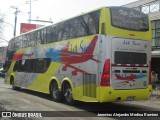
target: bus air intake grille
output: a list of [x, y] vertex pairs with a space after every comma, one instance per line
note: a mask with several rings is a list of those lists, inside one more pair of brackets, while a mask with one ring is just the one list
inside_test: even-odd
[[96, 74], [83, 74], [83, 96], [94, 97], [95, 99], [96, 95]]

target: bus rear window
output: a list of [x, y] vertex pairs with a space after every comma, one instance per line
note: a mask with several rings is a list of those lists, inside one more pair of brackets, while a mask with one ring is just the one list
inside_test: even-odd
[[128, 52], [116, 51], [114, 55], [116, 65], [117, 64], [146, 64], [147, 60], [147, 54], [145, 53], [138, 53]]
[[112, 7], [111, 9], [110, 7], [111, 17], [111, 22], [112, 26], [123, 29], [137, 31], [147, 31], [149, 30], [148, 17], [147, 15], [139, 11], [133, 9], [121, 7]]

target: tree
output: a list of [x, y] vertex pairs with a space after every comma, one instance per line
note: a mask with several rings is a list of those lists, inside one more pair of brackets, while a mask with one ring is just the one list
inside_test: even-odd
[[3, 32], [3, 28], [4, 26], [3, 25], [4, 15], [0, 13], [0, 37]]
[[[3, 24], [4, 16], [0, 11], [0, 38], [4, 38], [1, 36], [3, 35], [4, 25]], [[5, 42], [4, 41], [3, 39], [0, 39], [0, 43], [1, 41]]]

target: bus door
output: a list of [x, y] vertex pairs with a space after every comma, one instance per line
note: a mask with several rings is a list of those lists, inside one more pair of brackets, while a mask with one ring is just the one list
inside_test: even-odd
[[111, 85], [113, 88], [114, 89], [141, 89], [146, 88], [148, 87], [149, 71], [149, 65], [150, 47], [151, 43], [148, 41], [137, 40], [133, 39], [115, 38], [113, 38], [112, 41], [112, 46], [111, 51], [112, 51], [111, 70]]

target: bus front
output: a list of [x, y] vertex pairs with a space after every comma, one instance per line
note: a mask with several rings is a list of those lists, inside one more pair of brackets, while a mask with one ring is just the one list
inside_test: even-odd
[[103, 73], [99, 77], [100, 81], [99, 96], [99, 101], [102, 102], [123, 101], [142, 100], [148, 99], [151, 95], [152, 87], [150, 79], [150, 74], [151, 52], [151, 31], [149, 19], [147, 15], [133, 9], [121, 7], [113, 7], [109, 8], [102, 9], [101, 24], [101, 29], [102, 37], [105, 33], [105, 38], [104, 44], [100, 45], [100, 51], [102, 51], [102, 55], [99, 55], [103, 65], [100, 66], [100, 73]]

